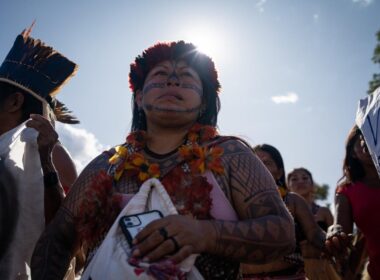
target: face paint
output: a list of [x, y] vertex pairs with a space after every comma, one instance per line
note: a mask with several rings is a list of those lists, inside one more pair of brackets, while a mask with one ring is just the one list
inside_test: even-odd
[[201, 109], [201, 105], [188, 109], [182, 109], [184, 110], [176, 109], [171, 109], [163, 108], [149, 104], [145, 104], [147, 105], [144, 105], [144, 108], [149, 111], [155, 111], [168, 112], [185, 113], [191, 113], [199, 111]]
[[145, 88], [144, 86], [143, 93], [144, 94], [145, 94], [151, 90], [152, 89], [161, 88], [165, 88], [166, 84], [164, 83], [152, 83], [148, 84]]
[[195, 85], [186, 83], [185, 83], [181, 85], [181, 88], [189, 89], [194, 90], [201, 98], [203, 95], [203, 90]]
[[142, 93], [145, 95], [153, 89], [175, 88], [176, 87], [184, 89], [193, 91], [195, 93], [201, 98], [203, 97], [203, 91], [201, 82], [196, 71], [190, 67], [186, 65], [182, 66], [180, 62], [175, 61], [171, 61], [169, 65], [164, 63], [158, 65], [156, 69], [148, 76], [148, 81], [153, 79], [150, 84], [149, 81], [143, 89]]

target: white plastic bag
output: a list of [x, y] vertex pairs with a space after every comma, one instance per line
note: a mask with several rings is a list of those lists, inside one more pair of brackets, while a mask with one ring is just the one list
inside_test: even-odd
[[[169, 196], [159, 180], [153, 178], [144, 182], [139, 191], [129, 202], [121, 212], [110, 229], [101, 245], [87, 267], [83, 274], [81, 279], [86, 280], [102, 280], [106, 279], [111, 280], [138, 279], [154, 279], [145, 273], [137, 274], [134, 272], [136, 268], [128, 263], [128, 255], [130, 251], [129, 245], [119, 226], [118, 220], [123, 216], [140, 213], [149, 210], [159, 210], [164, 216], [178, 214]], [[194, 265], [195, 259], [197, 255], [191, 255], [179, 265], [181, 270], [187, 272], [187, 279], [196, 280], [204, 279]]]

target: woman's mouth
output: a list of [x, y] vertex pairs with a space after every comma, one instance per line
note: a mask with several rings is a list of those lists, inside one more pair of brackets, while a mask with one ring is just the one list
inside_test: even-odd
[[172, 99], [182, 101], [183, 99], [179, 94], [173, 93], [166, 93], [162, 95], [158, 98], [161, 99]]

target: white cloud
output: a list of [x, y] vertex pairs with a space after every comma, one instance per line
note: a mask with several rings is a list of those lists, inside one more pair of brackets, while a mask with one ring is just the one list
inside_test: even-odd
[[318, 21], [319, 19], [319, 14], [314, 14], [313, 17], [314, 21]]
[[65, 146], [70, 153], [75, 163], [78, 172], [81, 172], [86, 165], [93, 159], [102, 152], [108, 148], [100, 143], [97, 138], [93, 134], [89, 132], [84, 129], [78, 128], [72, 125], [63, 124], [56, 122], [56, 128], [60, 142]]
[[256, 5], [256, 6], [261, 14], [262, 13], [264, 12], [264, 6], [267, 1], [268, 0], [259, 0], [257, 4]]
[[298, 95], [294, 92], [287, 92], [287, 94], [286, 95], [272, 96], [271, 98], [273, 102], [277, 104], [286, 103], [296, 103], [298, 100]]
[[375, 1], [373, 0], [351, 0], [355, 3], [358, 3], [363, 6], [366, 7], [373, 3]]

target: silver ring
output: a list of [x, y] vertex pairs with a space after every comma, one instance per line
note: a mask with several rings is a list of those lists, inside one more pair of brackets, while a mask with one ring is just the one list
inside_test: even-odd
[[168, 238], [168, 234], [167, 230], [163, 227], [159, 229], [159, 233], [164, 239], [165, 240], [169, 239]]
[[171, 235], [168, 239], [172, 241], [174, 245], [175, 249], [174, 251], [176, 252], [179, 251], [180, 247], [176, 239], [172, 236]]

